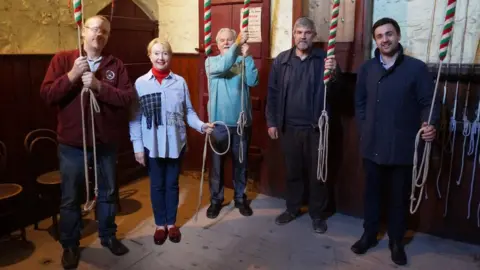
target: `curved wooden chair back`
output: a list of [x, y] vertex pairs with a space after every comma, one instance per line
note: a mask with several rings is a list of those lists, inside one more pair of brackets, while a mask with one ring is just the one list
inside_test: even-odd
[[24, 146], [29, 158], [29, 169], [30, 167], [35, 178], [36, 178], [43, 174], [57, 170], [58, 170], [58, 149], [57, 134], [55, 131], [48, 129], [36, 129], [27, 134], [24, 140]]
[[50, 129], [35, 129], [27, 134], [24, 140], [24, 146], [27, 153], [31, 153], [33, 149], [35, 143], [39, 141], [40, 140], [46, 139], [51, 141], [55, 143], [56, 146], [58, 146], [57, 139], [56, 141], [57, 136], [56, 132]]

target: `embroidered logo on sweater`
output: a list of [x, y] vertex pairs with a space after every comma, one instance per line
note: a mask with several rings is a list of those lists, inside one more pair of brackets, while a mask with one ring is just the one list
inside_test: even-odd
[[113, 71], [109, 70], [107, 70], [105, 74], [106, 78], [106, 79], [111, 80], [113, 80], [115, 77], [115, 73]]

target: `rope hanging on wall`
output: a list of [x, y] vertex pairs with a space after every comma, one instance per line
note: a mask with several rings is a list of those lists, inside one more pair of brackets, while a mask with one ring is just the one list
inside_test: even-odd
[[[415, 144], [415, 150], [413, 159], [412, 182], [410, 201], [410, 213], [413, 214], [417, 211], [420, 205], [425, 184], [428, 177], [428, 173], [431, 149], [431, 142], [425, 142], [425, 144], [421, 162], [418, 168], [418, 149], [422, 134], [425, 128], [423, 126], [416, 135]], [[447, 53], [449, 44], [451, 39], [455, 13], [456, 4], [456, 0], [448, 0], [446, 13], [442, 35], [440, 43], [439, 57], [440, 61], [434, 92], [431, 104], [429, 116], [427, 122], [427, 126], [430, 125], [436, 98], [442, 65]], [[415, 198], [415, 190], [418, 186], [420, 190], [418, 199]]]
[[[473, 195], [474, 191], [474, 186], [476, 174], [477, 166], [477, 161], [480, 165], [479, 147], [480, 141], [480, 99], [479, 99], [476, 112], [475, 114], [475, 118], [472, 122], [470, 126], [470, 143], [469, 148], [468, 155], [474, 155], [474, 158], [470, 186], [470, 190], [467, 208], [467, 219], [470, 219]], [[477, 209], [477, 226], [480, 227], [480, 200]], [[477, 39], [475, 48], [477, 52], [480, 45], [480, 40]], [[472, 67], [474, 66], [475, 58], [474, 56], [472, 62]], [[468, 89], [470, 89], [470, 80], [468, 84]], [[476, 137], [476, 143], [475, 140], [475, 135]]]
[[[82, 128], [83, 149], [84, 157], [84, 169], [86, 189], [86, 201], [84, 205], [84, 211], [88, 211], [92, 210], [96, 202], [98, 195], [98, 183], [97, 160], [96, 149], [95, 126], [95, 113], [100, 113], [100, 108], [96, 99], [91, 89], [87, 88], [83, 88], [81, 92], [81, 106]], [[95, 178], [94, 196], [93, 200], [90, 200], [90, 185], [88, 169], [87, 147], [86, 136], [85, 117], [85, 113], [83, 104], [84, 94], [89, 96], [92, 136], [92, 141], [94, 165], [94, 180]], [[77, 26], [77, 38], [79, 54], [81, 57], [82, 55], [81, 29], [84, 24], [83, 7], [84, 9], [83, 0], [73, 0], [74, 19]]]
[[[460, 81], [461, 80], [457, 79], [455, 93], [454, 106], [452, 111], [452, 115], [450, 119], [450, 135], [451, 139], [450, 143], [451, 151], [449, 175], [447, 185], [444, 214], [443, 216], [446, 217], [448, 210], [448, 204], [450, 191], [450, 187], [452, 175], [453, 162], [454, 156], [455, 145], [457, 129], [456, 130], [457, 125], [456, 116], [458, 100], [458, 93]], [[459, 73], [462, 64], [463, 56], [464, 52], [465, 38], [467, 27], [468, 12], [468, 8], [469, 0], [467, 0], [466, 5], [465, 22], [462, 34], [461, 46], [459, 66]]]
[[[212, 123], [215, 125], [222, 125], [226, 128], [228, 139], [227, 149], [223, 152], [216, 151], [211, 141], [211, 135], [206, 133], [204, 144], [202, 159], [202, 165], [201, 178], [199, 190], [199, 196], [195, 215], [194, 220], [197, 221], [198, 219], [198, 213], [199, 213], [203, 196], [203, 189], [207, 151], [208, 143], [213, 151], [218, 155], [224, 155], [229, 152], [230, 146], [230, 132], [228, 126], [224, 122], [220, 121], [216, 121]], [[211, 27], [211, 0], [205, 0], [204, 5], [204, 38], [205, 54], [208, 62], [208, 57], [212, 52]], [[207, 90], [210, 86], [210, 64], [208, 64], [208, 68], [207, 77], [208, 81], [207, 86]]]
[[[333, 71], [325, 68], [323, 78], [324, 82], [324, 86], [323, 109], [320, 117], [318, 121], [319, 133], [320, 131], [319, 140], [318, 156], [317, 169], [317, 180], [321, 180], [325, 183], [327, 181], [328, 171], [328, 154], [329, 122], [329, 118], [327, 110], [327, 92], [328, 84], [330, 83]], [[329, 36], [327, 48], [327, 57], [335, 54], [336, 37], [338, 25], [339, 10], [340, 0], [333, 0], [333, 8], [332, 6], [330, 25], [329, 32]]]
[[476, 140], [474, 153], [474, 158], [470, 186], [470, 190], [467, 209], [467, 219], [470, 219], [472, 202], [474, 190], [475, 177], [476, 175], [477, 162], [480, 162], [478, 155], [480, 140], [480, 99], [477, 106], [476, 114], [476, 118], [472, 124], [472, 137], [476, 135], [477, 135]]
[[[470, 122], [467, 115], [468, 111], [468, 106], [470, 95], [471, 81], [468, 81], [467, 89], [462, 118], [463, 122], [463, 130], [462, 134], [464, 137], [462, 148], [462, 158], [459, 179], [455, 182], [459, 186], [462, 180], [464, 167], [465, 156], [465, 152], [467, 152], [466, 155], [470, 156], [474, 153], [475, 139], [475, 135], [477, 132], [476, 128], [473, 127], [474, 122]], [[470, 138], [468, 151], [466, 151], [467, 138]], [[473, 47], [478, 49], [480, 44], [479, 40], [477, 40], [477, 45]], [[472, 69], [475, 64], [475, 58], [472, 61]]]

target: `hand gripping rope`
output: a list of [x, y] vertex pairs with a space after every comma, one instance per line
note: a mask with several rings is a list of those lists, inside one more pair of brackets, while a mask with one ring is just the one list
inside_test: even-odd
[[[324, 82], [324, 86], [323, 109], [320, 117], [318, 121], [319, 133], [320, 131], [319, 140], [318, 156], [317, 169], [317, 179], [321, 180], [325, 183], [327, 181], [328, 171], [328, 148], [329, 126], [329, 118], [326, 106], [327, 98], [327, 86], [330, 81], [332, 74], [332, 70], [325, 69], [323, 78]], [[339, 8], [340, 2], [339, 0], [333, 0], [333, 5], [331, 13], [331, 17], [328, 44], [327, 53], [327, 57], [334, 55], [335, 51], [336, 39], [337, 28], [338, 24]]]
[[[424, 187], [428, 176], [429, 163], [431, 147], [431, 142], [425, 142], [425, 147], [423, 153], [421, 162], [419, 167], [417, 167], [418, 163], [418, 149], [422, 134], [424, 130], [422, 127], [416, 135], [415, 144], [415, 150], [413, 159], [412, 182], [412, 187], [410, 201], [410, 213], [413, 214], [417, 211], [420, 205]], [[442, 35], [440, 43], [439, 57], [440, 61], [434, 92], [431, 104], [430, 111], [427, 123], [429, 126], [431, 121], [433, 110], [435, 103], [443, 60], [445, 59], [452, 34], [456, 3], [456, 0], [448, 0], [446, 13]], [[415, 191], [416, 187], [420, 187], [420, 191], [418, 199], [415, 198]]]

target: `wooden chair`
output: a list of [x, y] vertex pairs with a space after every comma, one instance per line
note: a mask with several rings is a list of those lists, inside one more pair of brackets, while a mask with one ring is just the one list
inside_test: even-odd
[[[54, 236], [57, 240], [59, 237], [59, 232], [57, 214], [58, 213], [61, 199], [61, 180], [58, 159], [58, 150], [57, 135], [55, 131], [48, 129], [36, 129], [27, 134], [24, 140], [24, 145], [25, 149], [28, 154], [29, 166], [31, 170], [32, 178], [35, 179], [36, 193], [38, 202], [44, 205], [48, 210], [48, 214], [51, 215], [54, 232]], [[38, 230], [38, 219], [35, 223], [34, 229]]]
[[[0, 218], [6, 218], [11, 217], [21, 209], [17, 206], [21, 203], [19, 198], [22, 193], [23, 189], [21, 185], [13, 183], [0, 183]], [[7, 149], [5, 144], [0, 141], [0, 178], [4, 178], [5, 168], [6, 170], [7, 154]], [[21, 232], [21, 236], [22, 240], [26, 241], [26, 231], [23, 226], [20, 228]]]
[[[40, 160], [46, 153], [48, 151], [50, 155], [57, 157], [58, 151], [57, 133], [55, 131], [48, 129], [39, 129], [31, 131], [25, 138], [24, 146], [30, 158], [30, 162], [36, 179], [36, 183], [40, 190], [45, 191], [38, 194], [40, 199], [49, 199], [53, 208], [59, 209], [61, 194], [61, 178], [58, 166], [58, 158], [46, 168], [38, 168], [40, 163], [45, 163], [46, 160]], [[59, 235], [58, 226], [57, 211], [53, 211], [51, 218], [56, 234], [57, 240]], [[54, 150], [47, 147], [43, 147], [44, 152], [35, 155], [35, 146], [45, 142], [51, 146], [55, 146]], [[93, 169], [89, 164], [90, 186], [93, 187], [94, 183]], [[117, 187], [117, 205], [120, 211], [120, 201], [118, 193], [118, 185]], [[38, 221], [35, 225], [35, 229], [38, 229]], [[85, 195], [83, 193], [79, 200], [86, 199], [81, 197]], [[93, 199], [93, 188], [91, 191], [91, 196]], [[97, 214], [95, 210], [95, 221]], [[82, 216], [89, 213], [84, 212]]]

